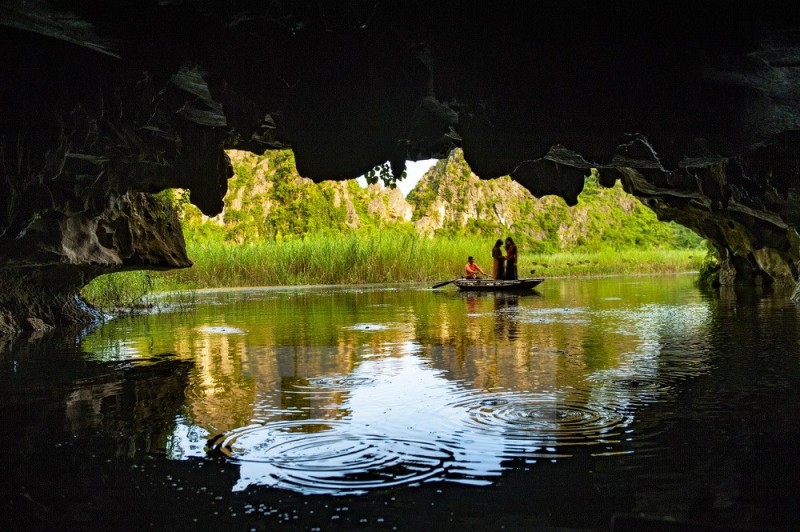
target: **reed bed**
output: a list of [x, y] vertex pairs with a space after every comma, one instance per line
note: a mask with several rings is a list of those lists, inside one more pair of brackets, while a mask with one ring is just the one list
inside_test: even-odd
[[[165, 292], [186, 293], [196, 289], [223, 287], [418, 282], [444, 280], [460, 276], [468, 255], [473, 255], [486, 272], [491, 272], [491, 240], [467, 237], [430, 239], [413, 234], [388, 231], [367, 235], [357, 233], [331, 236], [319, 235], [281, 242], [267, 241], [237, 245], [214, 241], [188, 242], [187, 250], [195, 265], [191, 268], [166, 272], [127, 272], [102, 276], [88, 285], [82, 293], [90, 302], [103, 309], [132, 309], [158, 304], [151, 294]], [[560, 277], [670, 273], [699, 271], [705, 256], [705, 250], [608, 250], [596, 252], [566, 252], [551, 254], [531, 254], [520, 248], [519, 277], [536, 276]]]
[[137, 271], [107, 274], [96, 278], [82, 289], [81, 294], [88, 302], [105, 312], [115, 315], [137, 314], [159, 308], [189, 308], [195, 303], [196, 295], [192, 287], [176, 284], [176, 279], [161, 272]]
[[[226, 286], [268, 286], [322, 284], [344, 284], [427, 281], [460, 276], [467, 257], [472, 254], [486, 271], [491, 271], [491, 243], [482, 238], [439, 238], [433, 240], [411, 234], [386, 232], [368, 236], [356, 234], [331, 236], [317, 236], [283, 242], [262, 242], [237, 246], [221, 243], [190, 244], [188, 251], [195, 265], [189, 269], [159, 274], [171, 278], [174, 285], [200, 288]], [[526, 254], [521, 248], [519, 267], [520, 276], [529, 276], [532, 269], [536, 275], [557, 276], [576, 276], [667, 273], [699, 271], [705, 250], [609, 250], [591, 253]]]
[[196, 287], [234, 286], [271, 286], [317, 284], [346, 284], [413, 281], [423, 281], [459, 273], [469, 254], [475, 254], [486, 242], [466, 239], [438, 239], [434, 241], [411, 234], [386, 232], [368, 236], [356, 234], [331, 236], [317, 236], [281, 242], [265, 241], [237, 246], [218, 242], [190, 243], [187, 250], [195, 265], [191, 269], [169, 272], [163, 275], [172, 276], [177, 284]]
[[662, 274], [696, 272], [700, 270], [707, 252], [705, 249], [629, 249], [627, 250], [606, 250], [590, 253], [572, 252], [541, 255], [535, 254], [527, 256], [521, 254], [519, 264], [520, 275], [528, 276], [531, 270], [535, 271], [535, 276], [574, 277], [617, 275]]

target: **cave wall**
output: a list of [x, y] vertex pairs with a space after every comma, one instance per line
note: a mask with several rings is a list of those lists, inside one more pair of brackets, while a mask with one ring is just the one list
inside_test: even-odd
[[800, 202], [797, 173], [800, 168], [800, 138], [796, 130], [777, 135], [769, 144], [706, 166], [686, 166], [671, 170], [621, 167], [609, 172], [619, 177], [627, 191], [637, 196], [664, 220], [673, 220], [694, 230], [708, 240], [716, 249], [721, 265], [720, 280], [722, 284], [768, 285], [774, 283], [788, 284], [797, 281], [800, 255]]
[[0, 335], [21, 330], [44, 331], [63, 324], [88, 324], [100, 318], [99, 312], [89, 306], [77, 295], [80, 289], [92, 279], [104, 273], [140, 269], [171, 269], [188, 267], [192, 264], [187, 256], [180, 223], [173, 209], [154, 196], [144, 193], [129, 192], [112, 198], [100, 214], [80, 214], [67, 217], [47, 215], [31, 223], [23, 235], [3, 242], [0, 266]]
[[191, 200], [208, 216], [220, 212], [231, 168], [224, 149], [262, 150], [292, 147], [300, 174], [316, 180], [353, 178], [387, 161], [398, 176], [406, 161], [445, 156], [459, 146], [474, 172], [485, 179], [509, 174], [536, 195], [557, 194], [574, 204], [588, 167], [598, 167], [607, 185], [617, 179], [665, 219], [685, 224], [713, 242], [723, 261], [723, 282], [753, 283], [798, 281], [798, 131], [800, 127], [800, 13], [781, 2], [502, 2], [393, 2], [354, 0], [341, 2], [218, 0], [103, 2], [92, 0], [0, 0], [0, 265], [6, 285], [0, 306], [6, 329], [76, 319], [81, 312], [61, 311], [81, 284], [102, 273], [135, 268], [188, 267], [178, 224], [158, 223], [159, 204], [145, 205], [147, 195], [172, 187], [191, 189]]

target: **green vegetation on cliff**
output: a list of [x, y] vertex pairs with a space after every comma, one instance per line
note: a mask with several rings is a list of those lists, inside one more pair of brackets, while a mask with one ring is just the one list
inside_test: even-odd
[[354, 180], [336, 182], [328, 181], [317, 184], [296, 174], [293, 152], [288, 150], [271, 151], [259, 156], [247, 152], [231, 151], [230, 155], [235, 174], [229, 181], [223, 213], [213, 218], [204, 217], [197, 208], [185, 202], [181, 204], [184, 229], [187, 240], [203, 243], [213, 241], [238, 244], [275, 241], [280, 242], [317, 235], [333, 235], [380, 228], [390, 225], [400, 229], [410, 229], [411, 208], [404, 200], [399, 190], [373, 185], [364, 189]]
[[460, 149], [430, 169], [405, 199], [398, 190], [375, 184], [363, 189], [354, 181], [315, 183], [296, 174], [292, 151], [271, 151], [259, 156], [245, 152], [230, 152], [236, 176], [230, 180], [223, 214], [211, 219], [203, 217], [197, 209], [184, 202], [183, 217], [187, 240], [200, 243], [215, 241], [237, 244], [306, 239], [319, 235], [368, 234], [377, 229], [441, 238], [484, 237], [488, 239], [511, 236], [530, 251], [542, 253], [571, 252], [593, 252], [628, 249], [685, 249], [701, 247], [701, 239], [689, 230], [675, 224], [659, 222], [652, 211], [624, 191], [618, 183], [612, 188], [601, 187], [594, 171], [588, 175], [578, 205], [569, 208], [561, 198], [550, 196], [537, 199], [507, 176], [492, 180], [480, 180], [469, 168]]
[[643, 249], [683, 249], [701, 247], [702, 241], [696, 234], [677, 224], [659, 222], [654, 212], [624, 191], [619, 183], [610, 188], [600, 187], [595, 170], [586, 177], [585, 186], [576, 206], [570, 208], [560, 197], [548, 196], [538, 199], [507, 176], [492, 180], [481, 180], [469, 169], [460, 150], [455, 150], [448, 159], [440, 161], [423, 178], [407, 199], [415, 208], [414, 220], [417, 227], [427, 229], [437, 235], [457, 236], [465, 233], [490, 237], [508, 234], [529, 250], [540, 253], [575, 252], [599, 252], [604, 250]]

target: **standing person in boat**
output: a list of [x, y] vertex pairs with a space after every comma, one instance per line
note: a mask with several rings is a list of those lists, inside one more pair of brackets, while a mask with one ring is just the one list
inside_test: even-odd
[[504, 279], [505, 275], [505, 263], [504, 265], [505, 258], [503, 255], [502, 249], [503, 241], [499, 238], [492, 249], [493, 267], [493, 279], [498, 280]]
[[517, 269], [517, 258], [518, 256], [517, 247], [514, 243], [512, 237], [507, 237], [505, 241], [506, 258], [505, 277], [506, 280], [518, 280]]
[[484, 271], [474, 261], [474, 257], [470, 256], [469, 255], [467, 264], [465, 266], [465, 278], [470, 279], [477, 279], [478, 273], [485, 275]]

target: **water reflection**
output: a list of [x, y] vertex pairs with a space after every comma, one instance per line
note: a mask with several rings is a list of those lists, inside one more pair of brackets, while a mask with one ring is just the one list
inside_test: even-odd
[[588, 445], [595, 456], [633, 452], [643, 441], [631, 438], [629, 429], [639, 407], [668, 398], [680, 380], [707, 372], [708, 302], [699, 297], [637, 281], [629, 284], [601, 285], [600, 294], [575, 284], [557, 287], [560, 291], [529, 295], [388, 290], [380, 288], [240, 291], [206, 293], [192, 315], [147, 317], [113, 325], [83, 344], [103, 359], [117, 359], [170, 349], [194, 363], [182, 416], [168, 441], [171, 458], [203, 458], [208, 451], [207, 438], [216, 436], [212, 446], [242, 466], [237, 491], [252, 485], [278, 486], [308, 493], [362, 493], [373, 488], [436, 481], [483, 484], [502, 473], [507, 461], [564, 460]]
[[143, 358], [130, 358], [123, 362], [86, 361], [87, 354], [74, 345], [74, 337], [51, 336], [45, 341], [20, 341], [1, 353], [3, 392], [0, 396], [0, 412], [4, 421], [2, 430], [13, 436], [16, 452], [39, 454], [42, 443], [71, 444], [98, 439], [104, 440], [103, 453], [118, 457], [132, 457], [139, 454], [164, 451], [169, 433], [174, 429], [174, 412], [184, 404], [192, 362], [178, 359], [173, 353], [159, 353]]

